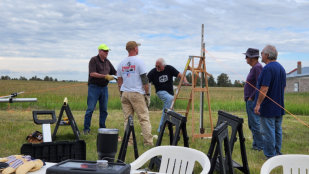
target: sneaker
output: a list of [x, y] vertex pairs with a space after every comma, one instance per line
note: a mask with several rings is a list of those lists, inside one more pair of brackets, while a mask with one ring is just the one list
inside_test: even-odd
[[90, 134], [90, 130], [85, 130], [84, 129], [83, 134], [86, 135]]

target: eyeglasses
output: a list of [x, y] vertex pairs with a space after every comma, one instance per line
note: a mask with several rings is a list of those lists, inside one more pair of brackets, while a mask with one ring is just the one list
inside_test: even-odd
[[110, 51], [108, 50], [100, 50], [106, 53], [108, 53]]

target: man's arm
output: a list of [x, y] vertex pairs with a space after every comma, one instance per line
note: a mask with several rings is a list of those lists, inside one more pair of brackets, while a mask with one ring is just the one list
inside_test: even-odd
[[143, 87], [145, 91], [146, 94], [149, 94], [149, 81], [147, 76], [146, 73], [140, 75], [142, 81]]
[[100, 74], [96, 72], [94, 72], [90, 73], [91, 78], [92, 77], [99, 78], [105, 78], [105, 75], [104, 74]]
[[259, 108], [260, 110], [260, 106], [263, 101], [265, 98], [269, 88], [268, 86], [261, 86], [261, 87], [257, 101], [256, 105], [254, 109], [255, 114], [256, 114], [260, 115]]
[[120, 89], [123, 83], [123, 78], [122, 77], [118, 77], [118, 80], [117, 81], [119, 90], [120, 92]]
[[[184, 83], [187, 84], [188, 82], [186, 78], [186, 76], [184, 76]], [[183, 75], [180, 73], [178, 73], [177, 77], [182, 78]]]

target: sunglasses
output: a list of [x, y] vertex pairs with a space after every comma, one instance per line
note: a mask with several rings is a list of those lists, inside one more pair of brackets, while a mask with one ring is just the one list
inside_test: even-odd
[[110, 51], [108, 50], [100, 50], [107, 53]]

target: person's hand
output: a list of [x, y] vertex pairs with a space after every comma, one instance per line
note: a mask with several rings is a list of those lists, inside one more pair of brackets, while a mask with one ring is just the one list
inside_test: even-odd
[[258, 115], [260, 115], [259, 109], [260, 111], [260, 105], [257, 104], [254, 109], [254, 113]]
[[114, 80], [114, 76], [108, 74], [104, 76], [105, 79], [109, 81]]
[[144, 97], [145, 95], [145, 99], [147, 107], [149, 108], [150, 104], [150, 100], [151, 102], [150, 98], [150, 94], [145, 94]]
[[248, 98], [248, 101], [252, 101], [252, 98]]

